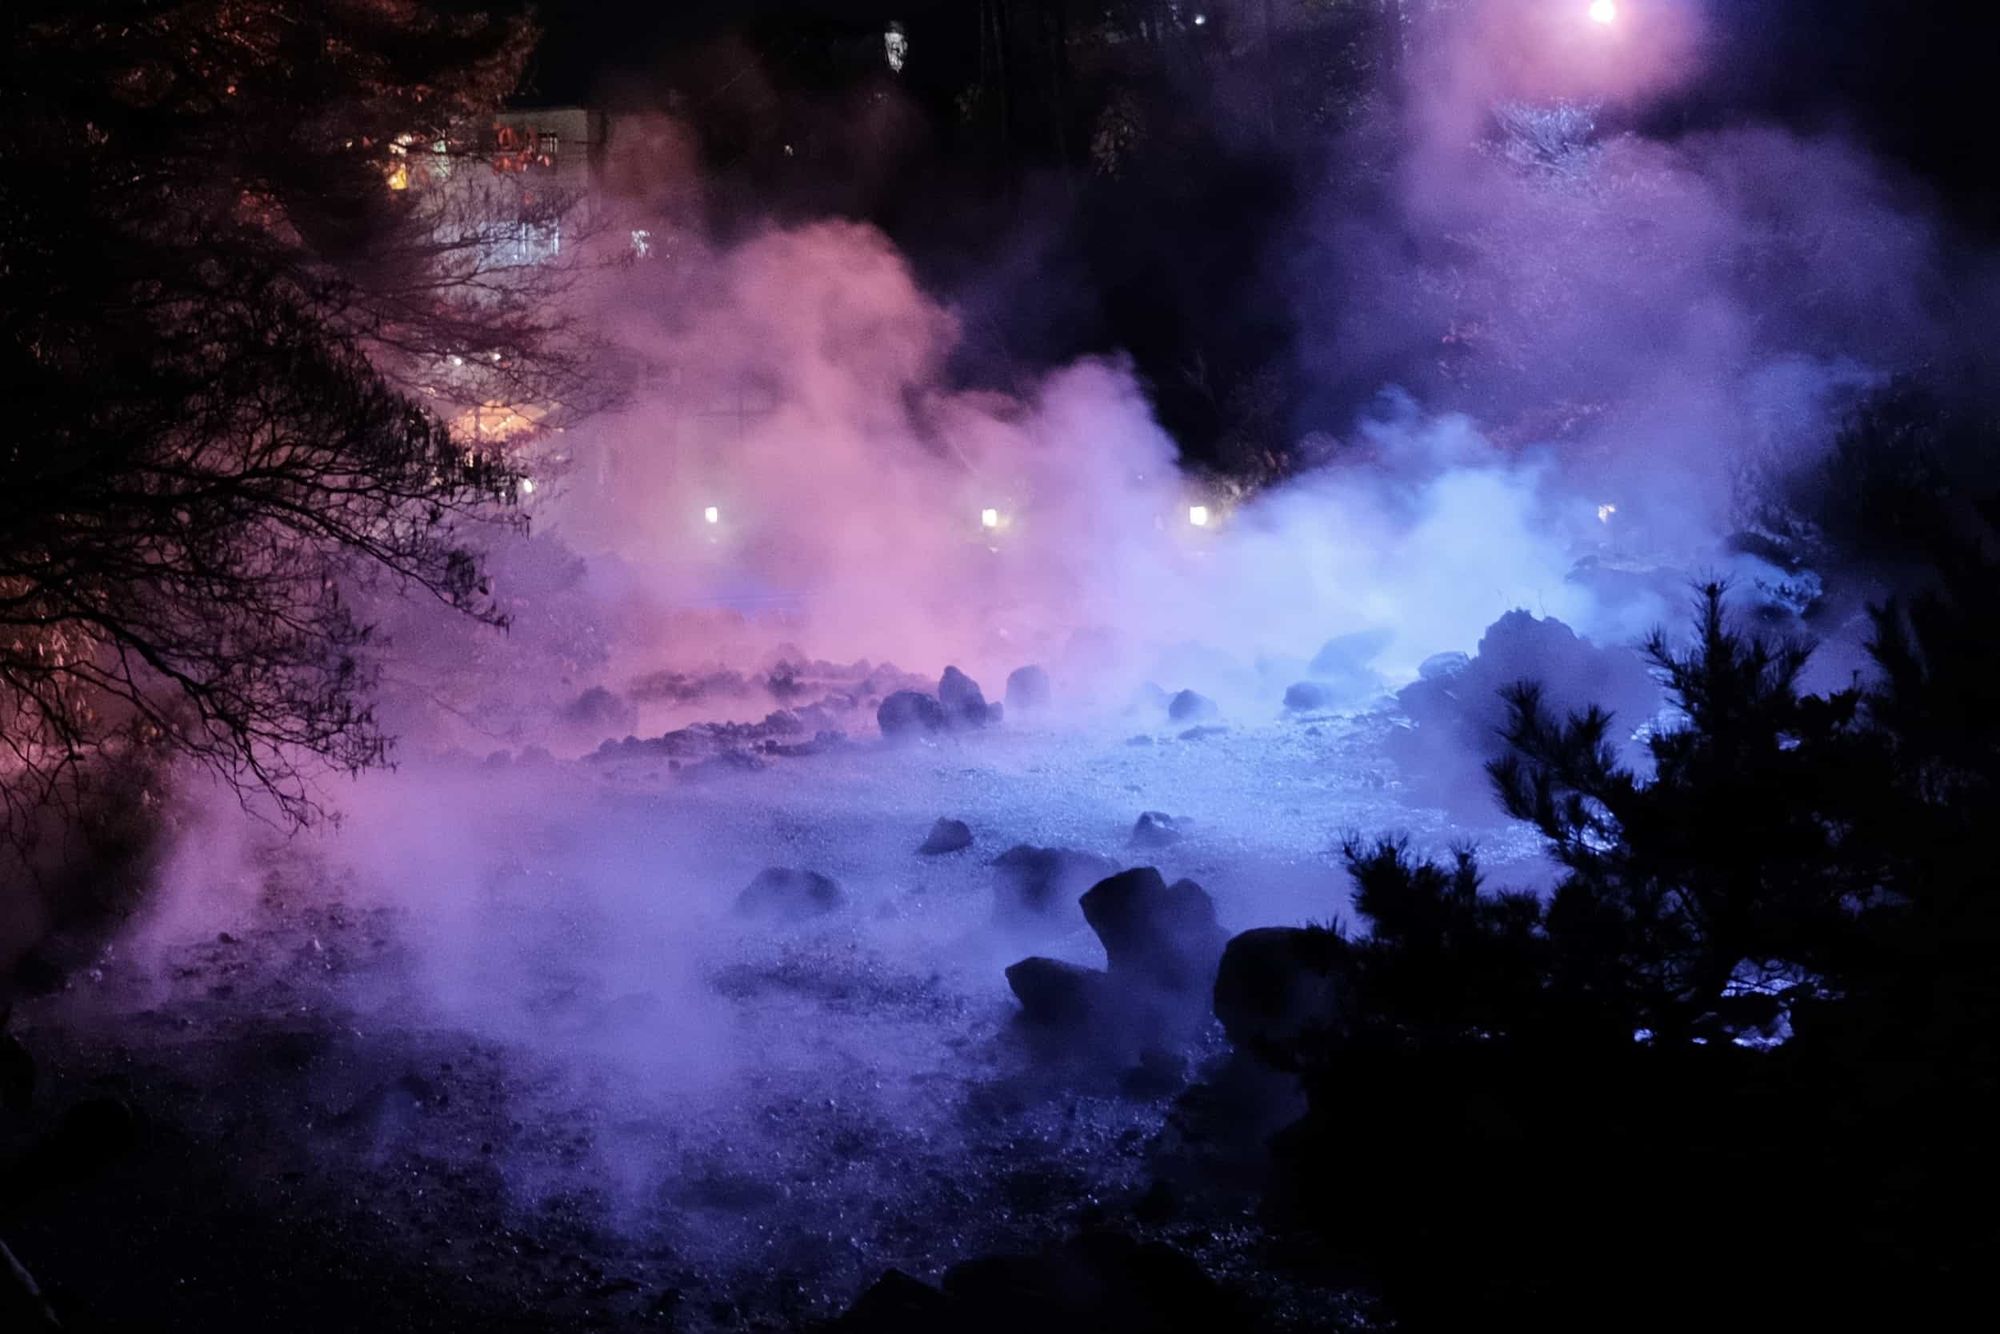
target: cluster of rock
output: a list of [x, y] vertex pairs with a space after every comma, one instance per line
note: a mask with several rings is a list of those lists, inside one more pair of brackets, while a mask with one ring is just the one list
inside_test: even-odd
[[1155, 867], [1138, 867], [1102, 878], [1078, 899], [1084, 918], [1105, 949], [1107, 968], [1100, 970], [1040, 956], [1022, 959], [1005, 973], [1029, 1026], [1046, 1032], [1087, 1039], [1094, 1044], [1139, 1051], [1180, 1040], [1206, 1023], [1212, 984], [1226, 938], [1209, 895], [1194, 881], [1185, 879], [1169, 884]]
[[947, 666], [934, 691], [908, 687], [890, 693], [877, 708], [877, 724], [885, 739], [908, 739], [945, 732], [979, 729], [1002, 720], [1008, 711], [1026, 715], [1047, 707], [1051, 698], [1051, 682], [1045, 669], [1032, 665], [1014, 670], [1006, 681], [1005, 702], [988, 702], [979, 684], [956, 666]]
[[768, 669], [752, 675], [722, 667], [703, 672], [659, 671], [634, 680], [627, 691], [633, 700], [688, 705], [723, 699], [748, 699], [763, 694], [784, 705], [796, 707], [800, 701], [821, 700], [852, 705], [876, 700], [898, 689], [918, 683], [918, 679], [889, 664], [875, 664], [863, 659], [846, 665], [807, 658], [796, 649], [782, 647]]
[[[1539, 682], [1545, 707], [1558, 718], [1595, 704], [1613, 714], [1613, 742], [1632, 759], [1632, 733], [1651, 720], [1663, 703], [1662, 690], [1637, 652], [1625, 647], [1600, 647], [1581, 637], [1561, 621], [1516, 610], [1503, 615], [1483, 632], [1476, 655], [1440, 654], [1422, 664], [1419, 679], [1401, 690], [1396, 699], [1413, 725], [1391, 735], [1388, 750], [1419, 794], [1464, 816], [1493, 811], [1490, 793], [1483, 779], [1483, 764], [1501, 754], [1508, 709], [1502, 691], [1521, 681]], [[1466, 774], [1479, 775], [1480, 781], [1465, 783]]]
[[633, 736], [603, 742], [589, 757], [593, 761], [665, 760], [671, 769], [690, 773], [759, 768], [767, 758], [793, 758], [822, 752], [840, 745], [847, 739], [841, 730], [813, 724], [828, 720], [792, 710], [776, 710], [757, 723], [701, 722], [644, 740]]

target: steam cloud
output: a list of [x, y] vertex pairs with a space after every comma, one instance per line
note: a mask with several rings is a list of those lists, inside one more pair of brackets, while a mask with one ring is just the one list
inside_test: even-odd
[[[559, 733], [557, 717], [581, 692], [663, 667], [756, 666], [789, 644], [816, 658], [890, 660], [927, 678], [954, 662], [989, 681], [1026, 662], [1049, 662], [1063, 688], [1121, 706], [1142, 681], [1201, 688], [1248, 715], [1275, 718], [1283, 689], [1329, 637], [1382, 631], [1371, 665], [1393, 686], [1441, 650], [1472, 651], [1486, 625], [1518, 606], [1614, 645], [1675, 614], [1679, 578], [1579, 579], [1577, 565], [1693, 573], [1718, 563], [1755, 468], [1821, 448], [1846, 393], [1941, 358], [1989, 305], [1921, 200], [1847, 141], [1753, 128], [1666, 141], [1545, 125], [1546, 139], [1494, 129], [1494, 105], [1569, 99], [1605, 123], [1692, 69], [1702, 38], [1691, 7], [1581, 52], [1599, 33], [1547, 34], [1547, 7], [1497, 0], [1418, 41], [1403, 92], [1354, 141], [1395, 146], [1374, 192], [1316, 188], [1286, 273], [1307, 377], [1380, 386], [1384, 396], [1337, 441], [1307, 441], [1319, 465], [1235, 507], [1184, 479], [1131, 368], [1115, 358], [1057, 367], [1014, 396], [952, 384], [953, 310], [874, 229], [836, 220], [709, 236], [688, 136], [663, 116], [614, 147], [611, 235], [646, 228], [653, 250], [592, 292], [594, 316], [643, 371], [632, 403], [562, 439], [569, 469], [536, 499], [537, 534], [495, 548], [496, 586], [515, 616], [505, 642], [399, 612], [390, 671], [413, 762], [431, 745], [543, 745], [578, 753], [605, 737]], [[931, 963], [1000, 1010], [997, 958], [962, 905], [917, 922], [898, 876], [937, 773], [908, 757], [880, 756], [881, 778], [850, 769], [748, 814], [599, 798], [573, 767], [412, 770], [330, 793], [350, 819], [319, 848], [359, 901], [411, 907], [404, 966], [369, 975], [362, 1010], [437, 1017], [573, 1066], [591, 1104], [642, 1119], [650, 1099], [711, 1097], [716, 1117], [759, 1072], [877, 1063], [901, 1081], [869, 1092], [895, 1121], [947, 1133], [916, 1110], [936, 1053], [920, 1021], [821, 1044], [717, 997], [712, 974], [744, 947], [724, 908], [756, 861], [811, 861], [860, 889], [865, 940], [820, 944], [864, 977]], [[220, 882], [242, 880], [233, 839], [205, 839], [176, 855], [159, 931], [184, 936], [238, 910], [189, 907]], [[1190, 502], [1216, 506], [1211, 530], [1187, 523]]]

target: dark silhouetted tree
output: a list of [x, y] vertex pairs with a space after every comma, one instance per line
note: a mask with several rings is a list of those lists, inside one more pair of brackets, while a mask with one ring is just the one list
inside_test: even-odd
[[357, 586], [386, 581], [412, 587], [470, 615], [494, 618], [465, 526], [504, 512], [518, 475], [499, 451], [454, 435], [451, 419], [468, 403], [528, 404], [541, 417], [582, 403], [587, 369], [550, 294], [565, 278], [514, 243], [555, 221], [556, 192], [516, 191], [498, 212], [490, 188], [449, 188], [431, 177], [467, 176], [532, 37], [523, 25], [410, 0], [122, 0], [88, 5], [22, 0], [0, 18], [0, 100], [10, 129], [0, 140], [0, 364], [11, 395], [0, 447], [0, 775], [11, 834], [31, 829], [95, 759], [161, 753], [192, 757], [304, 819], [314, 810], [303, 776], [312, 762], [350, 770], [381, 762], [386, 742], [369, 711], [368, 627], [353, 609]]

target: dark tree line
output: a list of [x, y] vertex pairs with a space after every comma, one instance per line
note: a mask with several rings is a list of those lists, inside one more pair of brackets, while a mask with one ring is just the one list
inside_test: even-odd
[[480, 131], [515, 80], [533, 33], [518, 22], [407, 0], [22, 0], [0, 22], [0, 368], [11, 394], [0, 446], [0, 777], [10, 835], [31, 833], [53, 803], [82, 804], [79, 786], [100, 763], [178, 754], [272, 797], [291, 819], [312, 813], [305, 773], [316, 763], [349, 770], [381, 762], [387, 742], [369, 712], [369, 625], [355, 610], [357, 588], [388, 579], [474, 616], [494, 619], [467, 527], [505, 512], [519, 479], [508, 458], [454, 432], [454, 418], [488, 403], [535, 403], [544, 415], [584, 402], [588, 369], [549, 296], [562, 277], [504, 243], [559, 219], [564, 200], [515, 194], [504, 209], [474, 171]]
[[2000, 506], [1933, 522], [1927, 577], [1873, 612], [1872, 676], [1825, 697], [1799, 687], [1810, 648], [1732, 626], [1718, 586], [1703, 588], [1686, 641], [1656, 635], [1646, 649], [1677, 714], [1648, 738], [1645, 772], [1617, 763], [1602, 711], [1552, 717], [1532, 682], [1509, 692], [1508, 753], [1488, 769], [1501, 805], [1540, 832], [1560, 874], [1551, 894], [1488, 893], [1472, 850], [1441, 862], [1415, 856], [1401, 840], [1350, 840], [1345, 849], [1364, 935], [1327, 937], [1323, 969], [1340, 977], [1343, 1004], [1306, 1038], [1267, 1056], [1304, 1074], [1311, 1112], [1280, 1138], [1279, 1216], [1308, 1226], [1372, 1270], [1409, 1327], [1447, 1329], [1525, 1322], [1538, 1329], [1848, 1327], [1857, 1321], [1926, 1325], [1977, 1294], [2000, 1252], [1987, 1201], [2000, 1175], [1993, 1128], [2000, 1113], [2000, 898], [1992, 868], [2000, 799]]

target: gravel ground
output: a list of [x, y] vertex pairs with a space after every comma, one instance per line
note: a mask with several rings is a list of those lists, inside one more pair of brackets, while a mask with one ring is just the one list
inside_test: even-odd
[[[1027, 952], [1101, 963], [1097, 945], [1074, 910], [1027, 937], [993, 925], [990, 857], [1016, 842], [1077, 847], [1203, 882], [1228, 928], [1336, 917], [1346, 893], [1333, 856], [1340, 830], [1401, 828], [1433, 846], [1455, 834], [1443, 815], [1411, 806], [1379, 752], [1388, 717], [1249, 725], [1183, 738], [1181, 728], [1080, 736], [1014, 727], [900, 748], [858, 743], [799, 758], [677, 771], [656, 753], [572, 762], [432, 765], [368, 780], [337, 834], [191, 849], [153, 919], [59, 993], [22, 1008], [16, 1027], [44, 1068], [40, 1118], [89, 1095], [121, 1098], [138, 1117], [137, 1146], [91, 1181], [21, 1204], [3, 1232], [78, 1329], [509, 1330], [592, 1327], [789, 1328], [838, 1310], [889, 1265], [926, 1278], [975, 1253], [1034, 1246], [1092, 1221], [1148, 1228], [1251, 1287], [1300, 1328], [1359, 1320], [1347, 1296], [1285, 1281], [1241, 1200], [1221, 1196], [1133, 1223], [1177, 1093], [1042, 1050], [1019, 1034], [1000, 970]], [[813, 867], [842, 882], [844, 909], [808, 923], [745, 923], [729, 910], [737, 890], [769, 864]], [[1145, 809], [1192, 818], [1186, 837], [1158, 853], [1128, 847], [1131, 823]], [[911, 851], [941, 814], [967, 820], [978, 840], [968, 852], [922, 859]], [[1488, 858], [1502, 871], [1529, 862], [1517, 835], [1488, 831]], [[1221, 1056], [1214, 1036], [1186, 1053], [1192, 1069]]]

